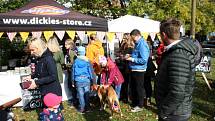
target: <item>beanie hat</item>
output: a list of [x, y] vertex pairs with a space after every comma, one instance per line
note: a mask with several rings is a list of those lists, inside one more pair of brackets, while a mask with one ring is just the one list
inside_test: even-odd
[[78, 49], [78, 55], [83, 56], [85, 56], [85, 47], [81, 46], [79, 46]]
[[43, 100], [45, 105], [48, 107], [54, 107], [60, 104], [62, 100], [62, 97], [60, 96], [56, 96], [58, 95], [51, 93], [49, 93], [44, 96], [44, 100]]
[[106, 65], [107, 64], [107, 60], [105, 56], [100, 56], [99, 59], [99, 64], [102, 65]]

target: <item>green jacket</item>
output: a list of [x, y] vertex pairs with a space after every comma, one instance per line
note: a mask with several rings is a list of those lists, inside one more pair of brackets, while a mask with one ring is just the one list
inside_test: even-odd
[[53, 57], [55, 61], [57, 67], [58, 77], [60, 83], [63, 83], [63, 75], [62, 64], [64, 64], [64, 56], [62, 51], [58, 51], [58, 52], [53, 53]]
[[162, 57], [160, 67], [159, 65], [157, 76], [156, 74], [157, 81], [155, 85], [156, 95], [156, 101], [158, 108], [158, 113], [161, 117], [169, 115], [178, 115], [191, 114], [192, 110], [192, 95], [194, 87], [195, 79], [195, 55], [197, 54], [198, 50], [196, 45], [194, 45], [193, 41], [189, 39], [185, 39], [187, 40], [183, 40], [178, 43], [174, 45], [168, 50], [162, 54]]

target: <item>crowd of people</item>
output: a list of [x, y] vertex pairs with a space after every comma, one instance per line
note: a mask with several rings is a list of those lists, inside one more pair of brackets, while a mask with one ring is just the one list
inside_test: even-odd
[[66, 51], [64, 54], [61, 48], [56, 37], [52, 37], [46, 44], [42, 39], [38, 38], [31, 39], [28, 43], [28, 46], [31, 54], [37, 58], [35, 72], [28, 78], [32, 83], [28, 89], [32, 89], [39, 88], [42, 94], [42, 98], [44, 99], [45, 109], [40, 116], [41, 120], [55, 118], [59, 120], [65, 120], [61, 111], [63, 108], [61, 103], [62, 99], [62, 90], [60, 85], [63, 81], [63, 72], [65, 75], [65, 81], [67, 82], [71, 92], [68, 102], [72, 108], [79, 103], [78, 112], [83, 113], [90, 110], [90, 106], [89, 99], [92, 92], [90, 87], [95, 84], [102, 85], [106, 88], [110, 86], [113, 86], [119, 99], [126, 103], [131, 102], [131, 112], [139, 112], [143, 110], [144, 106], [150, 106], [151, 99], [153, 92], [151, 81], [154, 80], [155, 87], [154, 91], [155, 93], [156, 105], [158, 109], [158, 115], [159, 121], [187, 121], [191, 115], [192, 109], [192, 93], [194, 88], [195, 76], [196, 56], [198, 52], [198, 49], [191, 39], [180, 39], [180, 28], [181, 24], [179, 20], [170, 18], [161, 22], [160, 27], [160, 33], [162, 41], [158, 48], [156, 48], [156, 65], [153, 56], [154, 52], [151, 43], [143, 38], [140, 31], [136, 29], [132, 30], [130, 34], [124, 34], [124, 37], [120, 44], [119, 52], [117, 52], [118, 57], [117, 60], [112, 60], [108, 55], [104, 55], [104, 49], [101, 42], [97, 39], [95, 34], [91, 34], [89, 44], [85, 47], [81, 45], [76, 48], [74, 41], [70, 39], [66, 40], [64, 44]]

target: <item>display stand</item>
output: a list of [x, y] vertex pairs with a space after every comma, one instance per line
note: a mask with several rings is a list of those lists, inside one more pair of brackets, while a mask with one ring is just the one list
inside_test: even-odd
[[212, 89], [205, 74], [206, 73], [210, 73], [211, 67], [211, 56], [207, 54], [205, 54], [201, 59], [200, 63], [197, 65], [195, 70], [197, 71], [195, 72], [201, 72], [201, 74], [204, 79], [204, 80], [206, 83], [209, 89], [212, 90]]
[[5, 103], [1, 105], [0, 106], [0, 110], [5, 110], [3, 109], [9, 108], [21, 101], [21, 100], [20, 96], [19, 98], [14, 99]]

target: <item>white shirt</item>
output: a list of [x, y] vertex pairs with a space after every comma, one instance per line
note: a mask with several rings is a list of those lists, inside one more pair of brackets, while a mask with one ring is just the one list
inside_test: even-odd
[[166, 52], [168, 50], [174, 45], [181, 41], [182, 40], [177, 40], [173, 42], [167, 46], [166, 47]]

